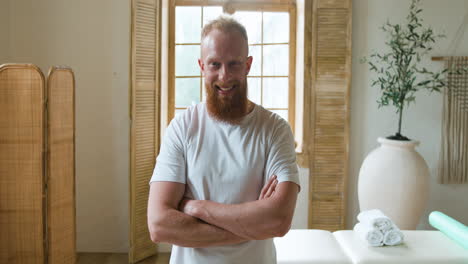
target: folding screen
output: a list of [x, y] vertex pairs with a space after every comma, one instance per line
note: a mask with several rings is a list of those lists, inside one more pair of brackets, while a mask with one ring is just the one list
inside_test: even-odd
[[44, 76], [39, 68], [30, 64], [5, 64], [0, 66], [0, 235], [0, 263], [16, 264], [43, 263], [75, 263], [75, 220], [74, 165], [74, 85], [73, 74], [70, 69], [64, 74], [55, 72], [53, 68], [48, 79], [48, 92], [46, 92]]
[[45, 196], [45, 141], [45, 100], [44, 77], [40, 69], [32, 65], [21, 65], [7, 64], [0, 66], [0, 210], [0, 263], [45, 263]]
[[49, 72], [47, 81], [48, 95], [47, 112], [48, 118], [47, 135], [47, 177], [47, 210], [48, 242], [48, 256], [49, 264], [69, 263], [75, 263], [76, 254], [75, 213], [75, 140], [74, 87], [74, 76], [71, 68], [59, 67], [52, 67]]

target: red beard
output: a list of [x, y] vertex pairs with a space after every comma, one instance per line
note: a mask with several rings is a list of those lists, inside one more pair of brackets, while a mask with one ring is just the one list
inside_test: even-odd
[[248, 104], [247, 93], [247, 85], [246, 80], [243, 83], [239, 82], [233, 83], [234, 87], [232, 93], [224, 96], [219, 94], [215, 84], [209, 85], [210, 84], [205, 84], [207, 95], [207, 101], [206, 101], [208, 113], [215, 119], [219, 121], [224, 122], [235, 125], [240, 123], [241, 119], [246, 115], [247, 111]]

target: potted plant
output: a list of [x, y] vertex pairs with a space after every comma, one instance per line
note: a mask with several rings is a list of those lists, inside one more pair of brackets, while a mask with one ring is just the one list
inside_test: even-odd
[[371, 86], [380, 88], [381, 92], [380, 100], [377, 100], [379, 107], [387, 106], [391, 104], [396, 108], [396, 112], [399, 116], [398, 123], [398, 129], [395, 135], [386, 137], [389, 139], [400, 140], [410, 140], [401, 134], [403, 113], [405, 108], [405, 104], [409, 106], [411, 102], [415, 102], [415, 94], [420, 90], [425, 90], [431, 92], [439, 92], [446, 86], [443, 76], [449, 70], [445, 69], [438, 72], [431, 71], [422, 66], [421, 60], [432, 50], [436, 40], [445, 37], [444, 35], [435, 33], [430, 27], [424, 28], [422, 24], [423, 20], [419, 16], [423, 10], [419, 7], [419, 0], [412, 0], [407, 19], [405, 24], [392, 24], [388, 22], [381, 27], [382, 31], [386, 33], [388, 39], [385, 43], [390, 50], [381, 53], [375, 52], [370, 55], [369, 59], [364, 58], [363, 61], [368, 63], [370, 71], [376, 73], [376, 78], [372, 81]]
[[423, 27], [421, 16], [422, 10], [419, 6], [419, 0], [412, 0], [406, 20], [403, 24], [393, 24], [387, 21], [381, 28], [388, 38], [385, 43], [388, 50], [380, 53], [376, 52], [372, 54], [365, 60], [368, 64], [371, 72], [375, 73], [376, 78], [372, 81], [371, 86], [380, 88], [381, 95], [377, 102], [379, 107], [393, 105], [399, 117], [397, 134], [385, 138], [381, 137], [377, 141], [382, 144], [367, 156], [361, 167], [358, 183], [358, 197], [361, 211], [376, 208], [381, 210], [388, 216], [402, 229], [415, 229], [424, 211], [428, 196], [429, 178], [428, 166], [422, 157], [415, 149], [419, 142], [409, 139], [401, 134], [402, 120], [405, 107], [415, 100], [415, 94], [420, 90], [439, 91], [446, 86], [443, 79], [447, 69], [436, 72], [431, 71], [422, 66], [424, 57], [430, 52], [437, 39], [444, 37], [443, 35], [438, 35], [429, 27]]

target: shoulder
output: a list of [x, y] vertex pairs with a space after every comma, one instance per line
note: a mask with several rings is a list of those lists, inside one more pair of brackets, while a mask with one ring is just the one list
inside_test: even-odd
[[176, 114], [173, 119], [170, 123], [170, 125], [176, 125], [186, 127], [188, 127], [192, 125], [192, 123], [197, 122], [205, 113], [205, 104], [203, 103], [198, 103], [198, 104], [190, 106], [186, 109]]
[[172, 120], [167, 128], [166, 133], [172, 136], [178, 137], [183, 141], [187, 140], [187, 135], [195, 128], [199, 126], [200, 120], [202, 120], [205, 111], [205, 107], [203, 103], [196, 104], [198, 105], [193, 105], [182, 111], [176, 114]]
[[270, 132], [274, 133], [279, 130], [282, 131], [286, 130], [291, 130], [291, 128], [288, 122], [279, 115], [278, 114], [266, 109], [259, 105], [256, 105], [257, 109], [257, 114], [258, 120], [262, 121], [261, 122]]

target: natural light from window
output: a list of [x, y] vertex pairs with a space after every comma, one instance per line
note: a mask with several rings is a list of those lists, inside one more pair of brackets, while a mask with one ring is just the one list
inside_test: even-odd
[[[249, 99], [288, 120], [289, 108], [289, 75], [290, 71], [289, 64], [290, 37], [289, 12], [238, 11], [232, 16], [246, 27], [249, 40], [249, 55], [254, 57], [251, 70], [248, 76], [248, 95]], [[203, 80], [197, 61], [200, 56], [200, 37], [202, 27], [211, 20], [221, 15], [223, 11], [221, 6], [177, 6], [175, 10], [175, 108], [175, 115], [181, 112], [191, 105], [197, 104], [205, 99], [205, 94]]]

